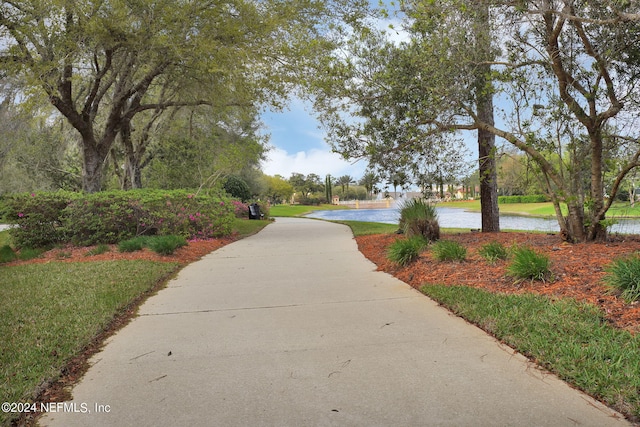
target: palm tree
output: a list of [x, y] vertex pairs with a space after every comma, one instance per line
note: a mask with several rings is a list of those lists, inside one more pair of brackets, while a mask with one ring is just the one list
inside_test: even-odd
[[369, 197], [373, 199], [373, 192], [375, 187], [379, 182], [379, 178], [373, 171], [367, 171], [364, 175], [360, 181], [360, 185], [363, 185], [365, 188]]
[[[343, 197], [346, 197], [349, 189], [349, 185], [355, 183], [355, 179], [349, 175], [346, 175], [339, 177], [336, 182], [336, 184], [341, 186], [343, 194]], [[346, 191], [345, 189], [346, 186]]]

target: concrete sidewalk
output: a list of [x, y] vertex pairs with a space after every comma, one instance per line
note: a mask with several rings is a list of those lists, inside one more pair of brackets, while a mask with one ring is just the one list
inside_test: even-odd
[[143, 304], [138, 317], [108, 341], [103, 351], [91, 360], [92, 367], [72, 392], [74, 401], [43, 417], [39, 424], [47, 426], [512, 426], [629, 426], [618, 414], [542, 371], [475, 327], [454, 316], [402, 282], [379, 271], [359, 253], [348, 227], [316, 220], [279, 218], [258, 234], [224, 247], [187, 267], [163, 290]]

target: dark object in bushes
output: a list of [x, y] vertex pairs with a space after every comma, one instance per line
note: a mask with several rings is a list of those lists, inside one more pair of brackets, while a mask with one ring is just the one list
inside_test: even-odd
[[249, 208], [249, 219], [263, 219], [264, 215], [260, 212], [260, 208], [258, 204], [254, 203], [249, 205], [248, 210]]

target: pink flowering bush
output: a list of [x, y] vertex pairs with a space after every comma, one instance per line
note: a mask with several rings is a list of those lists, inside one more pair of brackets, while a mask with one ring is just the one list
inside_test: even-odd
[[234, 213], [236, 218], [243, 218], [248, 219], [249, 213], [248, 206], [249, 205], [237, 200], [232, 200], [231, 202], [234, 208]]
[[79, 196], [77, 193], [60, 191], [51, 193], [44, 192], [9, 195], [5, 198], [4, 205], [6, 219], [19, 225], [11, 229], [13, 243], [20, 248], [37, 248], [55, 245], [67, 241], [69, 236], [61, 215], [62, 210]]
[[229, 199], [216, 196], [198, 195], [182, 190], [165, 191], [157, 190], [137, 190], [133, 191], [116, 191], [91, 194], [63, 193], [42, 193], [17, 195], [7, 198], [7, 219], [15, 222], [18, 226], [11, 230], [15, 244], [20, 247], [40, 247], [70, 242], [79, 245], [89, 245], [103, 243], [115, 243], [141, 235], [178, 235], [188, 239], [203, 239], [222, 236], [230, 234], [234, 216], [234, 207]]

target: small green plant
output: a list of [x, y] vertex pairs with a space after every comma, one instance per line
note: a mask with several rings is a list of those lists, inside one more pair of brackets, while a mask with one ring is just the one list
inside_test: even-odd
[[503, 260], [507, 259], [508, 255], [507, 249], [499, 242], [494, 241], [485, 244], [480, 247], [478, 251], [479, 255], [489, 262], [494, 263], [499, 260]]
[[147, 246], [153, 251], [162, 255], [169, 255], [174, 253], [177, 248], [187, 245], [187, 242], [185, 238], [181, 236], [171, 235], [167, 236], [155, 236], [147, 240]]
[[421, 252], [427, 244], [426, 240], [420, 236], [415, 236], [405, 239], [399, 239], [390, 245], [387, 254], [388, 258], [393, 262], [403, 266], [405, 266], [417, 259]]
[[607, 274], [604, 279], [606, 285], [614, 292], [619, 292], [621, 297], [627, 302], [631, 302], [640, 300], [640, 257], [636, 256], [617, 259], [605, 268]]
[[44, 251], [44, 249], [43, 249], [22, 248], [19, 253], [18, 255], [19, 259], [24, 261], [34, 259], [40, 257], [41, 255]]
[[413, 199], [403, 204], [400, 211], [400, 215], [399, 226], [401, 230], [407, 237], [420, 236], [429, 241], [435, 241], [439, 239], [440, 235], [440, 230], [435, 206], [423, 199]]
[[445, 240], [441, 240], [433, 244], [432, 250], [435, 258], [439, 261], [465, 261], [467, 252], [466, 248], [457, 242]]
[[545, 281], [551, 279], [550, 262], [548, 256], [538, 253], [532, 249], [527, 247], [517, 247], [513, 249], [513, 260], [507, 270], [507, 274], [519, 280], [532, 280]]
[[110, 251], [110, 249], [108, 245], [104, 244], [100, 244], [92, 249], [86, 253], [86, 257], [87, 256], [99, 255]]
[[121, 252], [134, 252], [140, 250], [146, 246], [146, 242], [148, 239], [148, 237], [140, 236], [134, 238], [123, 241], [118, 244], [118, 250]]
[[66, 259], [71, 257], [72, 256], [72, 252], [70, 251], [61, 251], [56, 254], [56, 258], [59, 259]]
[[0, 248], [0, 263], [4, 263], [13, 261], [17, 259], [17, 256], [13, 250], [9, 245], [5, 245], [1, 247]]

